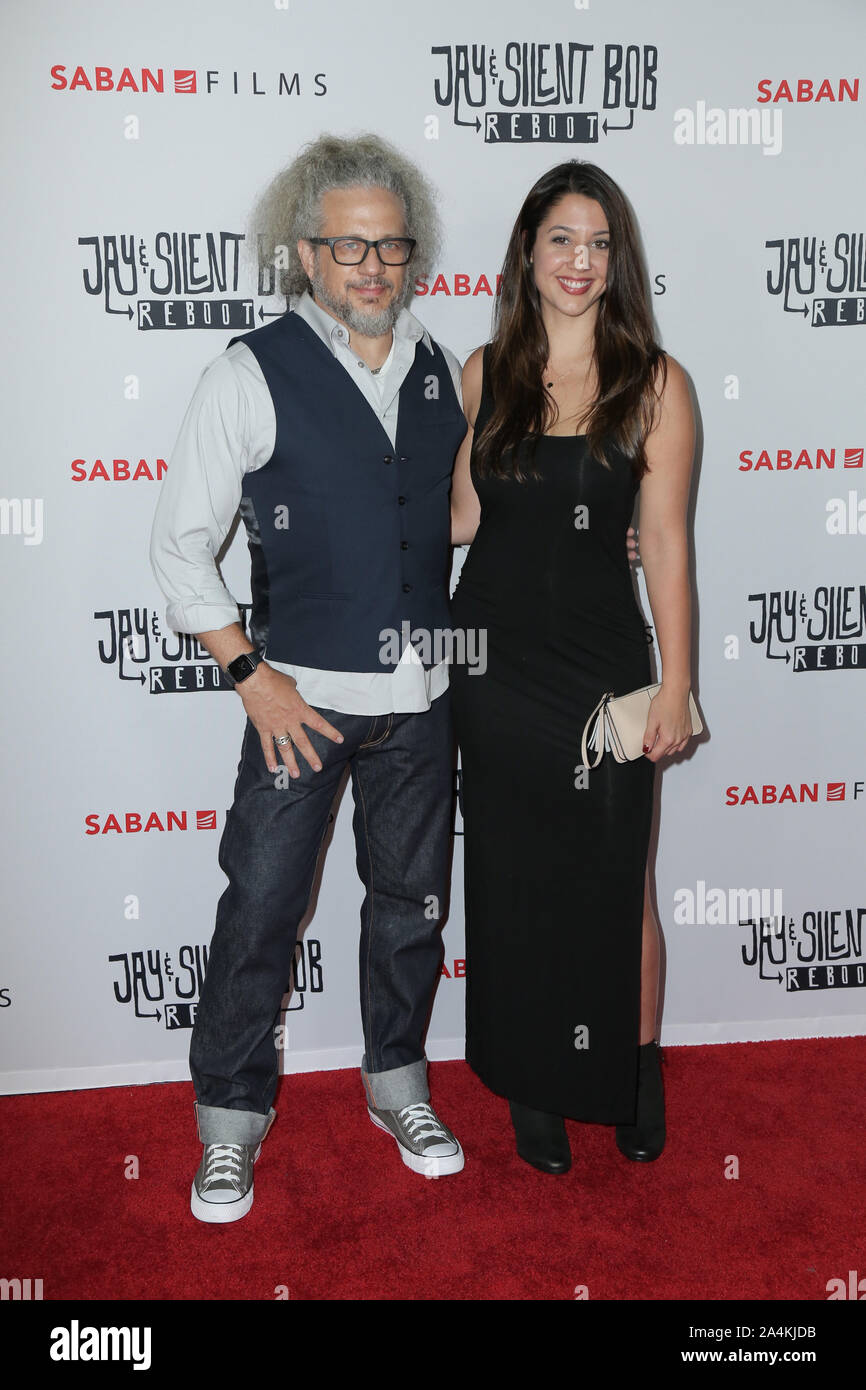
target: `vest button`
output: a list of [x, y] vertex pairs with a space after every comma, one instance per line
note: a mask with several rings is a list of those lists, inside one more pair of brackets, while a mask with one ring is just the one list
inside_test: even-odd
[[386, 464], [391, 464], [394, 460], [394, 456], [390, 454], [383, 457], [383, 462]]
[[405, 540], [401, 542], [401, 550], [407, 550], [409, 547], [409, 543]]
[[412, 588], [412, 584], [405, 584], [402, 586], [403, 592], [407, 593], [410, 592]]
[[399, 460], [402, 464], [409, 461], [409, 456], [399, 456]]
[[401, 506], [405, 504], [407, 499], [403, 496], [398, 497], [398, 502]]

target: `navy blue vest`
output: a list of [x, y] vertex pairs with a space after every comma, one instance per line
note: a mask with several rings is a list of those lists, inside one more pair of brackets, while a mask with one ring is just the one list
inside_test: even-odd
[[444, 355], [434, 343], [432, 355], [421, 341], [416, 344], [414, 361], [400, 389], [396, 443], [394, 447], [367, 401], [329, 348], [303, 319], [289, 311], [273, 322], [230, 341], [243, 341], [256, 357], [273, 400], [276, 418], [275, 448], [268, 463], [244, 476], [241, 507], [252, 561], [250, 638], [273, 661], [327, 670], [369, 672], [393, 669], [399, 654], [387, 646], [389, 633], [421, 628], [430, 633], [449, 629], [450, 489], [454, 457], [467, 429]]

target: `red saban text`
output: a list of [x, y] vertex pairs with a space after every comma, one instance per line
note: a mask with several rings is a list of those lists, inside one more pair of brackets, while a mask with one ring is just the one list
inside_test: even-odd
[[839, 79], [835, 91], [831, 80], [824, 78], [816, 88], [811, 79], [783, 80], [774, 85], [773, 79], [763, 79], [758, 82], [757, 103], [773, 103], [783, 101], [794, 103], [818, 102], [824, 100], [834, 102], [847, 100], [857, 102], [859, 98], [859, 79], [854, 79], [852, 83], [843, 78]]
[[456, 297], [486, 295], [492, 297], [500, 292], [502, 274], [495, 275], [495, 288], [492, 287], [489, 278], [482, 274], [474, 280], [467, 274], [455, 274], [449, 278], [440, 273], [431, 286], [425, 279], [415, 278], [415, 294], [419, 297], [429, 294], [433, 296], [439, 294]]
[[80, 457], [71, 463], [72, 481], [117, 481], [162, 480], [168, 466], [163, 458], [158, 458], [150, 464], [144, 459], [140, 459], [137, 464], [131, 464], [129, 460], [123, 459], [102, 460], [98, 458], [90, 462]]

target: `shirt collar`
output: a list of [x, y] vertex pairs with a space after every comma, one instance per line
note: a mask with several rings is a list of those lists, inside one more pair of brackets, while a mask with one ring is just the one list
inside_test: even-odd
[[[289, 304], [290, 311], [298, 313], [331, 348], [335, 354], [338, 346], [348, 341], [348, 330], [326, 310], [316, 303], [308, 291], [291, 298]], [[432, 356], [434, 351], [429, 332], [408, 309], [402, 308], [395, 325], [394, 340], [421, 341]]]

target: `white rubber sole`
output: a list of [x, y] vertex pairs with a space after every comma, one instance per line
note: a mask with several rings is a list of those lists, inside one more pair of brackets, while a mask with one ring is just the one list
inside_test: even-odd
[[415, 1154], [405, 1148], [393, 1133], [368, 1107], [368, 1115], [374, 1125], [389, 1136], [396, 1144], [405, 1165], [413, 1171], [430, 1178], [435, 1178], [456, 1173], [464, 1168], [464, 1156], [462, 1148], [457, 1140], [458, 1149], [456, 1154], [449, 1156], [432, 1156], [426, 1157]]
[[[234, 1201], [228, 1202], [218, 1202], [206, 1201], [199, 1196], [193, 1179], [191, 1190], [191, 1210], [193, 1215], [202, 1222], [213, 1224], [230, 1223], [240, 1219], [248, 1213], [253, 1204], [254, 1186], [252, 1182], [248, 1192]], [[259, 1144], [254, 1155], [254, 1164], [261, 1152], [261, 1144]]]

